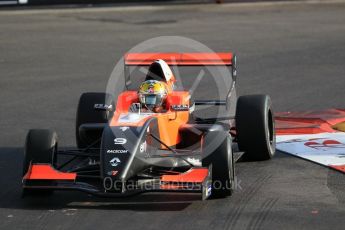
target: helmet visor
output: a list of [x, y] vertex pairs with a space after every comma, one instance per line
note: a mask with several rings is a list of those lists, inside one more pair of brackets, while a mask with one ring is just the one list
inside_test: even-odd
[[143, 94], [141, 95], [140, 96], [140, 102], [146, 106], [150, 110], [154, 108], [162, 105], [163, 104], [164, 96], [164, 95], [147, 94]]

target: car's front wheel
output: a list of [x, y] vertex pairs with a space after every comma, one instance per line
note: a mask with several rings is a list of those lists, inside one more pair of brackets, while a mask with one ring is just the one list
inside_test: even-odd
[[267, 95], [246, 95], [238, 98], [236, 113], [236, 127], [238, 146], [240, 150], [245, 152], [244, 156], [245, 160], [249, 160], [258, 161], [271, 159], [275, 153], [275, 147], [276, 143], [274, 115], [272, 110], [270, 97]]
[[205, 134], [202, 145], [203, 145], [202, 154], [203, 155], [202, 164], [205, 167], [209, 167], [211, 164], [212, 172], [212, 179], [211, 196], [219, 198], [228, 196], [232, 194], [235, 184], [235, 167], [232, 149], [232, 142], [231, 135], [226, 131], [213, 131]]
[[[94, 147], [100, 147], [100, 140], [102, 132], [93, 132], [87, 136], [80, 135], [80, 126], [84, 124], [93, 123], [107, 123], [109, 118], [109, 111], [96, 111], [94, 107], [96, 103], [97, 104], [104, 104], [112, 96], [106, 93], [89, 92], [82, 94], [79, 100], [76, 117], [76, 141], [78, 148], [85, 148], [94, 143]], [[99, 143], [95, 143], [98, 139]]]

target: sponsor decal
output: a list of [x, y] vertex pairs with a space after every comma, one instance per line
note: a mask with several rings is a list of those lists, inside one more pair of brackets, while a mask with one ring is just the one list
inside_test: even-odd
[[149, 117], [153, 115], [149, 113], [139, 113], [141, 114], [135, 113], [127, 113], [125, 114], [120, 114], [120, 116], [118, 122], [123, 123], [135, 123], [140, 122], [140, 121]]
[[129, 129], [129, 127], [127, 126], [123, 126], [125, 127], [120, 127], [121, 131], [123, 131], [123, 132]]
[[186, 160], [195, 166], [201, 166], [202, 164], [200, 159], [192, 157], [188, 157], [187, 159], [186, 157]]
[[94, 108], [95, 110], [106, 111], [112, 111], [112, 105], [100, 104], [94, 104]]
[[212, 186], [210, 185], [208, 185], [206, 192], [206, 196], [209, 197], [211, 195], [212, 191]]
[[118, 171], [112, 170], [114, 171], [111, 171], [107, 173], [109, 176], [113, 176], [117, 175]]
[[119, 158], [116, 157], [109, 161], [110, 165], [111, 163], [111, 166], [115, 167], [118, 166], [121, 162]]
[[115, 138], [114, 140], [114, 144], [118, 144], [123, 145], [127, 143], [127, 139], [123, 138]]
[[147, 145], [146, 142], [147, 141], [143, 142], [140, 146], [139, 151], [140, 149], [140, 153], [142, 153], [146, 152]]
[[88, 164], [91, 165], [95, 165], [99, 163], [94, 159], [91, 159], [90, 157]]
[[122, 153], [128, 153], [128, 150], [124, 150], [123, 149], [119, 150], [107, 150], [107, 153], [115, 154]]
[[171, 108], [176, 111], [188, 111], [189, 110], [189, 106], [187, 105], [172, 105]]

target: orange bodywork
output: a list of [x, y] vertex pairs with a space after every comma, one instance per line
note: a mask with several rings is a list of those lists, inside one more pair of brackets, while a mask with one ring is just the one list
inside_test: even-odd
[[161, 182], [178, 183], [191, 183], [189, 182], [201, 183], [205, 180], [208, 175], [209, 171], [207, 168], [193, 168], [187, 171], [187, 172], [175, 175], [165, 175], [161, 176]]
[[[189, 105], [190, 96], [189, 92], [181, 91], [176, 91], [172, 92], [167, 96], [166, 103], [166, 112], [162, 113], [152, 113], [130, 114], [129, 111], [130, 106], [134, 103], [139, 103], [138, 95], [136, 91], [125, 91], [119, 95], [115, 113], [110, 123], [110, 126], [143, 126], [148, 119], [152, 118], [156, 118], [158, 123], [159, 137], [162, 142], [169, 146], [174, 146], [180, 142], [179, 131], [180, 126], [187, 123], [189, 119], [189, 111], [174, 111], [170, 109], [172, 105]], [[131, 116], [135, 119], [123, 119]]]
[[192, 66], [194, 65], [198, 66], [203, 65], [232, 65], [232, 61], [233, 55], [232, 53], [129, 53], [125, 55], [125, 65], [150, 65], [154, 61], [158, 59], [162, 59], [169, 65], [188, 65]]
[[32, 180], [75, 180], [77, 174], [75, 173], [67, 173], [58, 171], [51, 166], [51, 164], [32, 164], [28, 171], [23, 178], [23, 179]]

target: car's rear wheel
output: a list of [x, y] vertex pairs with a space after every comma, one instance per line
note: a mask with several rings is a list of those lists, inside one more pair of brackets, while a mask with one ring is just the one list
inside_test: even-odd
[[91, 145], [91, 144], [95, 144], [94, 147], [100, 147], [100, 140], [97, 144], [97, 140], [101, 138], [101, 132], [94, 132], [93, 135], [89, 135], [86, 137], [80, 135], [79, 129], [81, 125], [89, 123], [107, 123], [110, 116], [109, 112], [105, 111], [97, 111], [93, 108], [95, 104], [106, 104], [106, 102], [111, 96], [106, 93], [96, 93], [91, 92], [87, 93], [83, 93], [79, 100], [76, 117], [76, 141], [78, 148], [85, 148]]
[[230, 132], [222, 131], [207, 132], [205, 136], [204, 135], [202, 146], [203, 144], [203, 156], [202, 163], [204, 167], [208, 167], [212, 164], [212, 181], [211, 196], [215, 198], [219, 198], [228, 196], [232, 194], [235, 184], [235, 171], [233, 155], [232, 150], [232, 144]]
[[[27, 174], [30, 167], [33, 163], [49, 164], [55, 167], [57, 159], [56, 158], [58, 139], [56, 132], [54, 131], [43, 129], [31, 129], [27, 134], [24, 152], [23, 171], [23, 178]], [[39, 190], [24, 188], [23, 191], [23, 195], [47, 195], [52, 194], [53, 190], [45, 190], [41, 189]]]
[[256, 161], [267, 160], [273, 157], [275, 153], [275, 147], [276, 143], [274, 115], [271, 106], [271, 101], [269, 95], [246, 95], [238, 98], [236, 113], [236, 126], [238, 145], [240, 151], [245, 151], [244, 158], [245, 160]]

